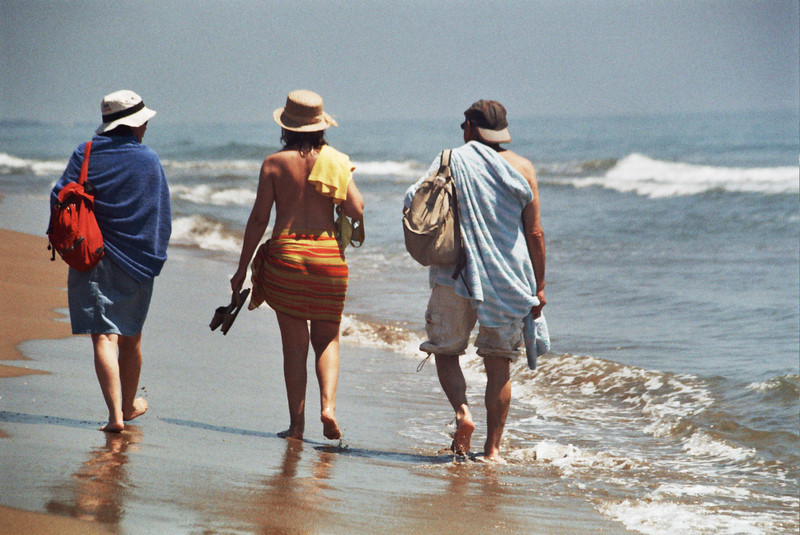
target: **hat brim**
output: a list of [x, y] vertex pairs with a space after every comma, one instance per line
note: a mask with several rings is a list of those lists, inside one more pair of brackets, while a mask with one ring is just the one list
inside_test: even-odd
[[506, 143], [511, 142], [511, 137], [507, 127], [501, 130], [493, 130], [480, 127], [476, 127], [477, 132], [484, 141], [491, 143]]
[[97, 134], [101, 134], [109, 131], [121, 125], [124, 125], [132, 127], [138, 127], [144, 124], [156, 115], [156, 111], [145, 107], [137, 112], [128, 116], [106, 123], [101, 124], [96, 131]]
[[281, 127], [287, 130], [299, 132], [311, 132], [324, 130], [332, 126], [338, 126], [338, 123], [327, 112], [323, 112], [320, 120], [314, 123], [308, 124], [302, 124], [292, 120], [284, 114], [284, 107], [276, 109], [273, 113], [273, 118]]

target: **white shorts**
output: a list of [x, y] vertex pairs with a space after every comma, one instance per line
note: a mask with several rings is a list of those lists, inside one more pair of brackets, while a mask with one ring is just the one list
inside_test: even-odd
[[[470, 300], [456, 294], [453, 287], [436, 284], [432, 290], [425, 317], [428, 340], [420, 344], [420, 350], [437, 355], [463, 355], [468, 346], [471, 333], [477, 321], [477, 313]], [[482, 357], [501, 357], [513, 360], [518, 357], [522, 344], [521, 321], [495, 328], [480, 326], [478, 335], [474, 344], [477, 349], [477, 354]]]

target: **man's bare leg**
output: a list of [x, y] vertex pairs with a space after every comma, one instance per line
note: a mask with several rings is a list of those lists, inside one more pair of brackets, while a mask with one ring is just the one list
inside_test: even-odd
[[466, 382], [459, 361], [459, 355], [435, 355], [435, 362], [440, 383], [456, 414], [455, 453], [460, 454], [465, 454], [469, 452], [471, 444], [471, 437], [475, 428], [471, 413], [468, 406], [466, 395]]
[[487, 412], [487, 435], [484, 449], [484, 453], [487, 460], [496, 462], [505, 463], [504, 459], [500, 455], [500, 444], [509, 408], [511, 396], [510, 369], [510, 360], [502, 357], [487, 357], [484, 361], [487, 377], [487, 383], [485, 395], [485, 401]]
[[339, 322], [315, 320], [311, 322], [311, 343], [315, 352], [316, 362], [316, 371], [320, 392], [321, 420], [323, 427], [323, 433], [326, 438], [333, 440], [340, 439], [342, 435], [335, 416], [335, 408], [339, 369]]
[[107, 432], [121, 432], [124, 428], [120, 374], [118, 355], [118, 334], [92, 334], [95, 370], [109, 414], [108, 423], [100, 429]]
[[307, 379], [307, 371], [306, 367], [309, 344], [309, 333], [307, 321], [276, 311], [281, 334], [284, 362], [284, 374], [290, 417], [290, 428], [277, 434], [281, 437], [302, 440], [304, 432], [304, 410]]
[[119, 336], [118, 342], [119, 350], [119, 371], [121, 387], [123, 421], [130, 421], [145, 413], [149, 407], [145, 398], [136, 398], [142, 364], [141, 341], [141, 332], [132, 337]]

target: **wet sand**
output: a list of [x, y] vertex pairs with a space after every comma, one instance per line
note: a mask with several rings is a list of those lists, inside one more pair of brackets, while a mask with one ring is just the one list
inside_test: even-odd
[[67, 518], [60, 516], [24, 511], [0, 506], [0, 535], [39, 534], [80, 535], [107, 534], [114, 533], [102, 525], [89, 521]]
[[[306, 411], [306, 437], [302, 442], [277, 438], [288, 423], [278, 325], [271, 310], [242, 311], [226, 337], [207, 328], [214, 308], [229, 301], [228, 279], [234, 267], [229, 259], [195, 250], [171, 248], [163, 274], [158, 277], [143, 339], [144, 361], [140, 389], [151, 409], [118, 436], [98, 431], [107, 416], [93, 368], [90, 345], [86, 336], [56, 339], [70, 330], [52, 309], [65, 307], [66, 267], [50, 263], [41, 238], [2, 231], [0, 238], [3, 262], [23, 263], [17, 276], [3, 275], [14, 307], [3, 309], [3, 324], [25, 312], [30, 318], [30, 330], [13, 334], [26, 343], [10, 345], [29, 359], [11, 364], [26, 367], [26, 375], [0, 378], [0, 427], [7, 435], [0, 443], [0, 533], [68, 533], [87, 522], [99, 532], [130, 533], [447, 533], [455, 530], [482, 533], [625, 533], [624, 527], [605, 518], [547, 463], [492, 465], [475, 462], [457, 463], [446, 451], [451, 413], [431, 365], [416, 373], [417, 361], [387, 350], [343, 343], [337, 412], [344, 443], [324, 440], [319, 419], [318, 389], [310, 362]], [[472, 445], [478, 452], [484, 438], [485, 410], [474, 407], [477, 429]], [[10, 206], [0, 203], [0, 224], [17, 219]], [[510, 421], [527, 416], [513, 406]], [[25, 261], [8, 254], [21, 246]], [[441, 441], [431, 446], [430, 436], [441, 436]], [[33, 212], [40, 206], [15, 208]], [[25, 529], [7, 528], [21, 522]]]
[[[0, 378], [20, 377], [25, 375], [47, 373], [26, 366], [29, 360], [18, 347], [25, 340], [47, 338], [63, 338], [71, 335], [69, 324], [55, 319], [64, 317], [55, 310], [67, 308], [66, 287], [66, 269], [64, 263], [47, 261], [47, 238], [0, 229], [0, 293], [3, 297], [0, 304], [0, 361], [20, 361], [12, 365], [0, 364]], [[20, 534], [53, 533], [76, 534], [111, 533], [103, 525], [56, 515], [32, 512], [0, 506], [0, 534]], [[0, 439], [11, 440], [10, 436], [0, 426]]]

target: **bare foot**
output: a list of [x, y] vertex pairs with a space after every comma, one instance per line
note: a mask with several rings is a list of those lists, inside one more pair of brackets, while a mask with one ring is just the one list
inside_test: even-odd
[[456, 430], [453, 445], [453, 451], [458, 455], [465, 455], [470, 451], [471, 441], [471, 437], [474, 431], [475, 426], [470, 413], [468, 412], [460, 419], [456, 417]]
[[507, 464], [504, 458], [501, 457], [498, 451], [492, 452], [485, 452], [483, 459], [485, 462], [497, 464]]
[[303, 432], [294, 430], [290, 428], [284, 431], [277, 433], [278, 438], [283, 438], [299, 440], [303, 440]]
[[323, 433], [325, 437], [331, 440], [336, 440], [342, 438], [342, 434], [339, 428], [335, 417], [326, 413], [322, 413], [321, 420], [323, 424]]
[[123, 423], [114, 423], [110, 422], [103, 427], [99, 430], [110, 433], [121, 433], [125, 427]]
[[145, 413], [148, 409], [148, 405], [147, 401], [143, 398], [136, 398], [133, 402], [133, 410], [130, 412], [123, 412], [123, 420], [128, 421], [132, 420], [140, 416]]

